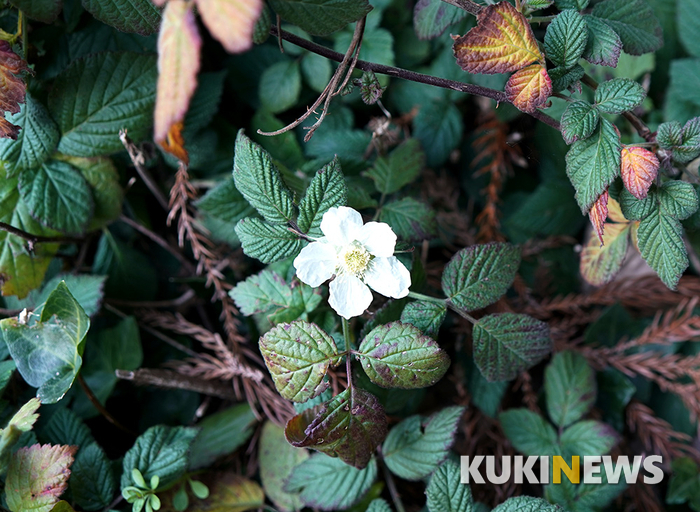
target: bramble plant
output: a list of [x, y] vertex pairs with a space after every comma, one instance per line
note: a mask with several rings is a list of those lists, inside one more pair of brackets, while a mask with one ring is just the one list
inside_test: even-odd
[[[141, 511], [351, 510], [357, 512], [699, 510], [700, 322], [700, 217], [698, 197], [700, 146], [700, 1], [687, 0], [298, 0], [9, 0], [0, 12], [0, 280], [1, 506], [12, 512]], [[459, 456], [486, 460], [487, 480], [465, 483]], [[601, 460], [601, 481], [572, 479], [582, 458]], [[641, 463], [654, 455], [661, 484], [637, 483]], [[529, 472], [556, 477], [527, 482], [507, 461], [531, 457]], [[572, 465], [561, 482], [562, 467], [544, 466], [548, 456]]]

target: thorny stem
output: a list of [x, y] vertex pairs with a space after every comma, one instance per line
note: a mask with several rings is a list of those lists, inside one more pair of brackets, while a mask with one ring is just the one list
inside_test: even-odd
[[[504, 92], [488, 88], [427, 75], [404, 69], [365, 61], [357, 60], [355, 68], [364, 71], [369, 71], [419, 83], [435, 86], [447, 89], [479, 96], [483, 96], [494, 100], [499, 103], [511, 103]], [[285, 31], [281, 31], [281, 37], [285, 40], [307, 50], [337, 62], [342, 62], [345, 57], [344, 55]], [[555, 129], [560, 130], [559, 122], [550, 116], [537, 110], [529, 115], [541, 121]], [[282, 130], [287, 131], [304, 121], [313, 109], [321, 104], [318, 100], [304, 116], [287, 127]], [[271, 34], [277, 38], [278, 34], [276, 27], [271, 27]], [[258, 132], [267, 135], [276, 135], [284, 131], [266, 133]]]
[[39, 243], [62, 243], [73, 242], [77, 243], [83, 241], [83, 238], [62, 236], [42, 236], [34, 235], [3, 222], [0, 222], [0, 230], [5, 231], [11, 234], [19, 237], [23, 239], [27, 242], [27, 247], [30, 252], [34, 250], [34, 246]]
[[121, 424], [117, 419], [113, 417], [99, 401], [80, 373], [77, 376], [78, 381], [89, 400], [102, 416], [119, 429], [137, 438], [138, 434]]
[[459, 8], [476, 16], [482, 10], [482, 6], [470, 0], [442, 0], [449, 4]]
[[353, 348], [348, 320], [343, 317], [342, 320], [342, 327], [344, 339], [346, 347], [346, 369], [348, 385], [348, 389], [352, 387], [352, 373], [350, 352], [351, 352]]

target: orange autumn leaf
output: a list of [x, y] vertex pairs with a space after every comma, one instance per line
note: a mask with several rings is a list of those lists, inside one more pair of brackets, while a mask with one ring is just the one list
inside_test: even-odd
[[646, 149], [639, 147], [623, 147], [621, 155], [621, 174], [624, 185], [627, 190], [638, 199], [644, 199], [647, 195], [650, 187], [658, 173], [659, 165], [659, 161], [654, 153]]
[[181, 122], [173, 124], [166, 137], [164, 140], [159, 142], [160, 146], [167, 152], [171, 154], [186, 165], [189, 165], [189, 157], [184, 145], [184, 139], [182, 134], [183, 124], [184, 123]]
[[602, 247], [604, 244], [604, 227], [605, 221], [608, 215], [608, 207], [609, 195], [607, 190], [601, 194], [595, 202], [589, 211], [589, 218]]
[[466, 34], [455, 39], [453, 50], [458, 63], [464, 70], [470, 73], [497, 74], [516, 71], [536, 61], [544, 62], [544, 57], [539, 48], [531, 28], [525, 17], [519, 12], [508, 1], [503, 1], [497, 4], [485, 7], [479, 13], [477, 17], [477, 25]]
[[155, 139], [158, 143], [163, 144], [174, 125], [183, 122], [191, 98], [197, 86], [197, 74], [200, 66], [199, 55], [201, 40], [190, 3], [184, 0], [170, 0], [165, 7], [158, 42], [158, 76], [154, 128]]
[[256, 22], [261, 13], [263, 5], [262, 0], [195, 0], [200, 14], [204, 23], [213, 37], [217, 39], [229, 53], [240, 53], [247, 50], [251, 47]]
[[24, 103], [26, 94], [26, 85], [24, 81], [16, 75], [26, 71], [31, 71], [26, 62], [13, 52], [10, 44], [6, 41], [0, 39], [0, 137], [16, 139], [21, 128], [4, 119], [4, 113], [8, 113], [15, 114], [20, 112], [20, 103]]
[[552, 93], [552, 83], [545, 68], [539, 64], [533, 64], [518, 71], [511, 76], [506, 85], [505, 89], [508, 99], [515, 107], [524, 112], [530, 113], [534, 112], [537, 108], [543, 107]]

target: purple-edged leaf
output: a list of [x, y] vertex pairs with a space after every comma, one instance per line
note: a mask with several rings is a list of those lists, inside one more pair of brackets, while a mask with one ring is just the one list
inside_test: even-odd
[[561, 118], [561, 125], [562, 135], [567, 144], [571, 144], [577, 140], [584, 139], [592, 135], [598, 125], [600, 115], [597, 109], [592, 105], [585, 101], [576, 101], [568, 105]]
[[442, 287], [449, 300], [456, 306], [465, 310], [470, 311], [483, 308], [495, 302], [505, 293], [512, 283], [520, 263], [520, 248], [504, 243], [490, 243], [482, 245], [476, 245], [463, 249], [453, 256], [445, 268], [442, 277]]
[[356, 355], [362, 366], [372, 382], [382, 387], [409, 389], [431, 386], [443, 377], [450, 364], [448, 355], [429, 337], [422, 334], [420, 330], [412, 325], [399, 322], [394, 322], [374, 328], [363, 340]]
[[612, 67], [616, 67], [622, 48], [622, 43], [619, 35], [606, 23], [601, 19], [591, 15], [584, 16], [588, 31], [588, 40], [582, 57], [591, 63], [601, 65]]
[[411, 324], [427, 335], [435, 338], [446, 316], [446, 305], [443, 303], [439, 303], [423, 301], [415, 301], [406, 305], [401, 314], [400, 318], [401, 322]]
[[560, 437], [560, 442], [563, 455], [568, 458], [573, 455], [586, 456], [600, 455], [608, 453], [615, 445], [619, 439], [619, 434], [610, 426], [604, 423], [593, 420], [584, 420], [576, 423], [567, 428]]
[[321, 383], [329, 367], [340, 362], [338, 351], [333, 338], [314, 324], [302, 321], [297, 321], [290, 324], [280, 324], [260, 338], [259, 347], [278, 391], [284, 398], [297, 402], [303, 402], [320, 394], [326, 388]]
[[606, 0], [596, 4], [591, 12], [594, 16], [604, 19], [619, 35], [622, 42], [624, 51], [632, 55], [639, 55], [655, 51], [663, 45], [662, 28], [652, 9], [648, 3], [643, 0]]
[[547, 410], [551, 420], [560, 427], [564, 427], [578, 420], [589, 411], [596, 399], [596, 384], [595, 373], [582, 355], [572, 352], [562, 352], [555, 355], [545, 371], [545, 389]]
[[344, 391], [319, 407], [308, 409], [291, 419], [287, 424], [285, 432], [288, 441], [295, 447], [308, 447], [338, 458], [347, 464], [361, 469], [367, 466], [375, 449], [386, 438], [387, 428], [387, 420], [383, 409], [377, 398], [368, 392], [354, 386]]
[[392, 472], [402, 478], [415, 481], [423, 479], [432, 473], [447, 458], [449, 450], [453, 443], [459, 421], [464, 411], [463, 407], [454, 406], [445, 408], [429, 417], [411, 416], [393, 427], [382, 447], [382, 451], [386, 465]]
[[552, 348], [548, 325], [527, 315], [511, 313], [502, 313], [485, 316], [481, 318], [473, 325], [473, 342], [474, 360], [484, 377], [489, 381], [501, 381], [514, 379], [519, 373], [535, 365], [551, 352]]
[[375, 74], [371, 71], [364, 72], [360, 80], [360, 92], [362, 101], [366, 104], [371, 105], [376, 103], [381, 97], [385, 89], [381, 85]]

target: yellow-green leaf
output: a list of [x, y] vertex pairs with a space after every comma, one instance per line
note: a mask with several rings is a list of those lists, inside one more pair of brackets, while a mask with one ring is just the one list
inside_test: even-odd
[[544, 106], [552, 92], [552, 83], [545, 68], [539, 64], [533, 64], [518, 71], [510, 77], [505, 87], [505, 91], [509, 99], [515, 107], [524, 112], [531, 113]]

